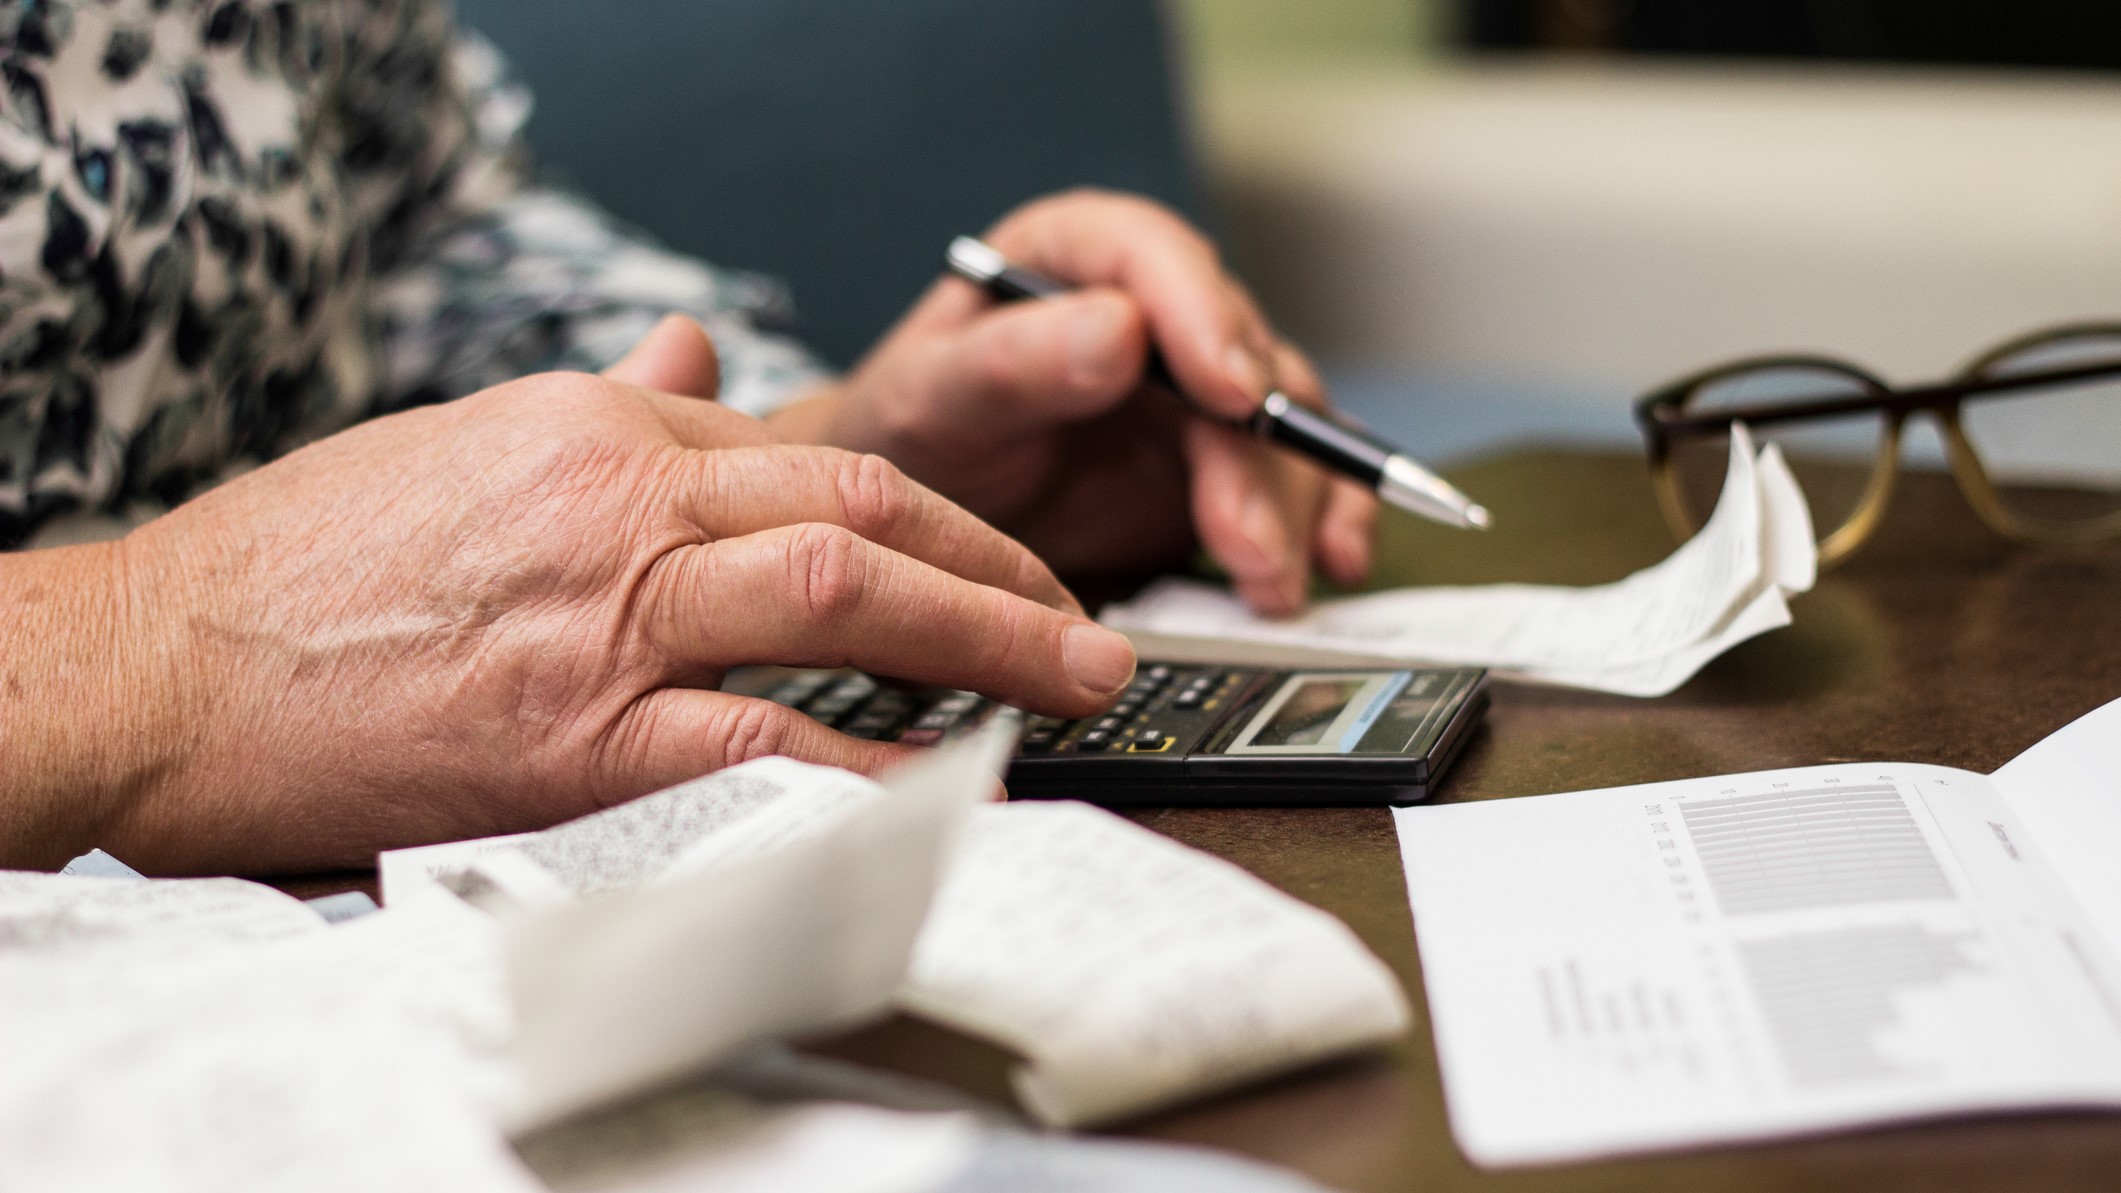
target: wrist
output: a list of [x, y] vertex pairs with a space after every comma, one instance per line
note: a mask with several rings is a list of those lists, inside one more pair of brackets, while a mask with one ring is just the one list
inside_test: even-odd
[[179, 752], [175, 716], [183, 697], [165, 681], [174, 676], [174, 651], [159, 627], [134, 547], [124, 540], [0, 556], [0, 623], [8, 627], [0, 644], [0, 865], [52, 868], [90, 848], [114, 843], [157, 781], [176, 768]]
[[814, 389], [766, 415], [764, 420], [782, 440], [790, 443], [828, 445], [835, 444], [835, 433], [844, 405], [844, 384], [835, 382]]

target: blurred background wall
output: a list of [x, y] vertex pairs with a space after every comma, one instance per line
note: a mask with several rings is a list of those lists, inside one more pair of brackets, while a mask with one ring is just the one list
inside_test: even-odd
[[[499, 43], [540, 97], [530, 136], [552, 172], [684, 250], [788, 278], [809, 335], [836, 364], [849, 365], [934, 275], [941, 246], [1036, 193], [1083, 182], [1151, 193], [1213, 229], [1276, 318], [1323, 363], [1345, 405], [1429, 455], [1445, 457], [1527, 439], [1633, 443], [1628, 399], [1667, 377], [1729, 356], [1794, 348], [1844, 353], [1903, 380], [1939, 375], [1981, 347], [2046, 321], [2121, 314], [2121, 11], [2114, 0], [918, 0], [863, 5], [837, 0], [458, 0], [464, 17]], [[2121, 442], [2121, 399], [2108, 426], [2086, 428], [2087, 451]]]
[[528, 133], [548, 172], [678, 248], [720, 263], [768, 271], [791, 284], [805, 337], [836, 365], [849, 366], [933, 277], [951, 236], [979, 230], [1027, 197], [1086, 182], [1146, 193], [1203, 218], [1163, 12], [1154, 0], [622, 0], [456, 0], [460, 17], [496, 42], [537, 97]]
[[[1237, 262], [1276, 316], [1326, 363], [1348, 405], [1441, 455], [1515, 438], [1628, 440], [1627, 398], [1656, 381], [1727, 356], [1810, 348], [1848, 355], [1906, 381], [1942, 374], [1985, 345], [2048, 321], [2121, 314], [2121, 73], [2121, 6], [2101, 0], [1323, 0], [1291, 6], [1259, 0], [1192, 0], [1181, 8], [1208, 185]], [[2121, 440], [2121, 400], [2110, 425], [2086, 430], [2108, 455]]]

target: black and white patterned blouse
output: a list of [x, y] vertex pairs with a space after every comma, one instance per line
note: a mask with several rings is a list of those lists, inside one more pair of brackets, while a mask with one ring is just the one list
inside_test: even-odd
[[492, 49], [457, 32], [446, 0], [0, 0], [0, 549], [18, 546], [58, 515], [85, 510], [135, 521], [242, 467], [386, 410], [453, 397], [543, 368], [602, 368], [670, 310], [699, 316], [723, 355], [723, 401], [757, 413], [823, 373], [785, 334], [786, 301], [771, 281], [709, 267], [658, 248], [577, 198], [528, 184], [519, 140], [529, 97], [505, 81]]

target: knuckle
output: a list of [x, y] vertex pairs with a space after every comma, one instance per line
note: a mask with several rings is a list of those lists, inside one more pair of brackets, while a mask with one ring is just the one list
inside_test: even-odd
[[807, 523], [795, 527], [788, 539], [786, 563], [789, 583], [800, 611], [812, 624], [831, 624], [850, 614], [863, 601], [867, 580], [862, 538], [846, 528], [824, 523]]
[[1006, 601], [988, 626], [983, 627], [985, 643], [989, 658], [997, 668], [1005, 668], [1013, 662], [1033, 657], [1025, 652], [1033, 643], [1031, 620], [1038, 615], [1026, 607], [1026, 602]]
[[465, 413], [500, 424], [508, 441], [533, 454], [571, 454], [591, 444], [605, 445], [616, 436], [624, 436], [632, 425], [631, 415], [639, 409], [638, 397], [592, 374], [553, 372], [532, 375], [492, 388], [464, 400]]
[[1171, 208], [1147, 196], [1091, 184], [1071, 186], [1051, 196], [1047, 202], [1056, 207], [1077, 207], [1101, 210], [1126, 216], [1149, 217], [1179, 223], [1184, 223]]
[[536, 405], [542, 410], [597, 412], [634, 404], [635, 396], [623, 387], [595, 374], [556, 371], [531, 375], [503, 386], [520, 400]]
[[1086, 198], [1107, 208], [1119, 217], [1137, 222], [1157, 236], [1168, 238], [1212, 259], [1219, 258], [1215, 244], [1181, 214], [1167, 204], [1141, 194], [1086, 188]]
[[1025, 234], [1036, 235], [1078, 217], [1122, 220], [1152, 228], [1160, 236], [1174, 236], [1213, 255], [1214, 247], [1184, 216], [1165, 203], [1136, 193], [1093, 185], [1077, 185], [1045, 195], [1016, 209], [989, 230], [991, 236], [1008, 239]]
[[754, 699], [734, 699], [710, 717], [708, 731], [713, 740], [718, 743], [722, 767], [732, 766], [758, 758], [785, 753], [795, 727], [790, 714], [784, 709], [767, 701]]
[[865, 538], [875, 538], [896, 528], [910, 513], [913, 502], [912, 483], [897, 467], [881, 456], [867, 453], [845, 453], [839, 461], [835, 476], [838, 500], [848, 528]]
[[1079, 184], [1064, 189], [1053, 196], [1049, 201], [1056, 205], [1070, 203], [1110, 203], [1124, 200], [1123, 196], [1112, 189], [1091, 184]]

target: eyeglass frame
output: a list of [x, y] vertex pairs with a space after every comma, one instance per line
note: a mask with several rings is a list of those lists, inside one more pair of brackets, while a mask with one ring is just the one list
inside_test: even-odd
[[[1938, 419], [1944, 434], [1951, 471], [1964, 498], [1984, 523], [2010, 539], [2044, 545], [2079, 545], [2121, 535], [2121, 511], [2082, 522], [2054, 522], [2018, 513], [2007, 507], [1960, 422], [1963, 401], [2028, 389], [2121, 375], [2121, 361], [2042, 370], [2002, 377], [1982, 375], [1986, 369], [2040, 344], [2102, 334], [2121, 340], [2121, 323], [2085, 323], [2060, 326], [2016, 337], [1972, 360], [1954, 380], [1898, 389], [1862, 367], [1831, 356], [1798, 354], [1755, 356], [1693, 373], [1649, 392], [1634, 403], [1635, 418], [1644, 435], [1653, 484], [1664, 519], [1682, 541], [1702, 525], [1689, 513], [1670, 453], [1677, 440], [1726, 435], [1734, 422], [1755, 426], [1874, 413], [1883, 415], [1880, 445], [1863, 493], [1847, 519], [1817, 545], [1822, 568], [1840, 563], [1868, 539], [1882, 519], [1900, 470], [1901, 434], [1908, 417], [1927, 411]], [[1713, 415], [1685, 415], [1685, 403], [1714, 381], [1750, 372], [1790, 368], [1815, 368], [1842, 374], [1862, 384], [1869, 393], [1845, 397], [1802, 399], [1722, 409]]]

